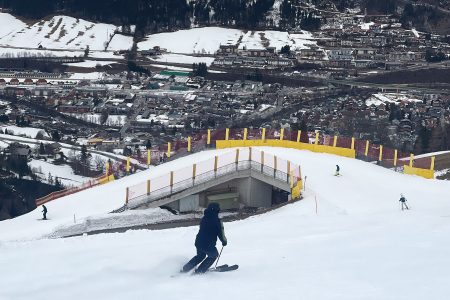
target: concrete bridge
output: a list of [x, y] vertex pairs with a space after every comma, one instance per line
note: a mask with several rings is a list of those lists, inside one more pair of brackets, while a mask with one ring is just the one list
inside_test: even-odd
[[195, 175], [188, 179], [159, 189], [155, 191], [129, 199], [128, 203], [122, 208], [114, 212], [120, 212], [126, 209], [137, 209], [154, 208], [164, 206], [170, 207], [181, 212], [186, 211], [194, 211], [200, 207], [204, 207], [210, 202], [219, 202], [224, 209], [239, 209], [245, 207], [270, 207], [274, 204], [274, 199], [280, 199], [277, 201], [288, 201], [292, 199], [291, 192], [292, 187], [297, 184], [298, 178], [280, 170], [268, 166], [255, 161], [246, 160], [232, 163], [208, 172], [199, 175]]

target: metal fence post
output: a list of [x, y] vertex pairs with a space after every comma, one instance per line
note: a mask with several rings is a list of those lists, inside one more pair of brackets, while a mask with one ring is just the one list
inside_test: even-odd
[[214, 166], [214, 170], [215, 178], [217, 177], [218, 161], [218, 156], [215, 156]]
[[261, 173], [263, 173], [264, 161], [264, 155], [265, 157], [264, 151], [261, 151]]
[[274, 178], [276, 178], [277, 164], [277, 156], [274, 155]]

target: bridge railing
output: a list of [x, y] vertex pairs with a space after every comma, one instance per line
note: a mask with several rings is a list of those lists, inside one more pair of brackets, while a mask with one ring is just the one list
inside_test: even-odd
[[299, 166], [285, 160], [259, 150], [250, 148], [243, 148], [233, 151], [227, 152], [213, 158], [201, 161], [191, 166], [185, 167], [131, 186], [126, 189], [126, 207], [133, 208], [147, 204], [183, 191], [221, 177], [244, 170], [250, 170], [259, 172], [276, 180], [290, 184], [291, 187], [301, 179], [301, 171]]

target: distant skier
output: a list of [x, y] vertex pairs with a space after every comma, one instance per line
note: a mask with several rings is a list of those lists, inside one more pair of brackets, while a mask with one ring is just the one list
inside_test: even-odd
[[400, 198], [399, 202], [401, 202], [401, 209], [404, 210], [404, 209], [409, 210], [409, 208], [406, 203], [407, 201], [403, 194], [401, 194], [401, 198]]
[[339, 176], [340, 175], [339, 171], [340, 173], [340, 169], [339, 165], [336, 165], [336, 169], [335, 176]]
[[204, 216], [200, 223], [200, 228], [195, 240], [195, 244], [197, 255], [190, 260], [187, 264], [183, 266], [182, 272], [188, 272], [200, 264], [194, 273], [205, 273], [212, 265], [219, 255], [216, 246], [217, 238], [219, 238], [223, 246], [227, 246], [227, 240], [224, 233], [223, 222], [219, 219], [220, 205], [217, 203], [210, 203], [204, 212]]
[[47, 213], [47, 209], [45, 205], [42, 205], [43, 209], [42, 211], [43, 215], [43, 220], [47, 220], [47, 216], [46, 218]]

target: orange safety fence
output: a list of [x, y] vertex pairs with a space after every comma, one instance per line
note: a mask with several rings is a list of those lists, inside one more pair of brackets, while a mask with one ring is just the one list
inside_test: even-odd
[[108, 175], [105, 175], [100, 177], [93, 180], [90, 180], [86, 182], [79, 186], [70, 188], [55, 192], [52, 193], [43, 197], [36, 199], [36, 206], [39, 206], [47, 203], [56, 199], [64, 197], [84, 190], [92, 188], [92, 187], [107, 183], [108, 182], [114, 180], [114, 176], [112, 175], [106, 176]]

